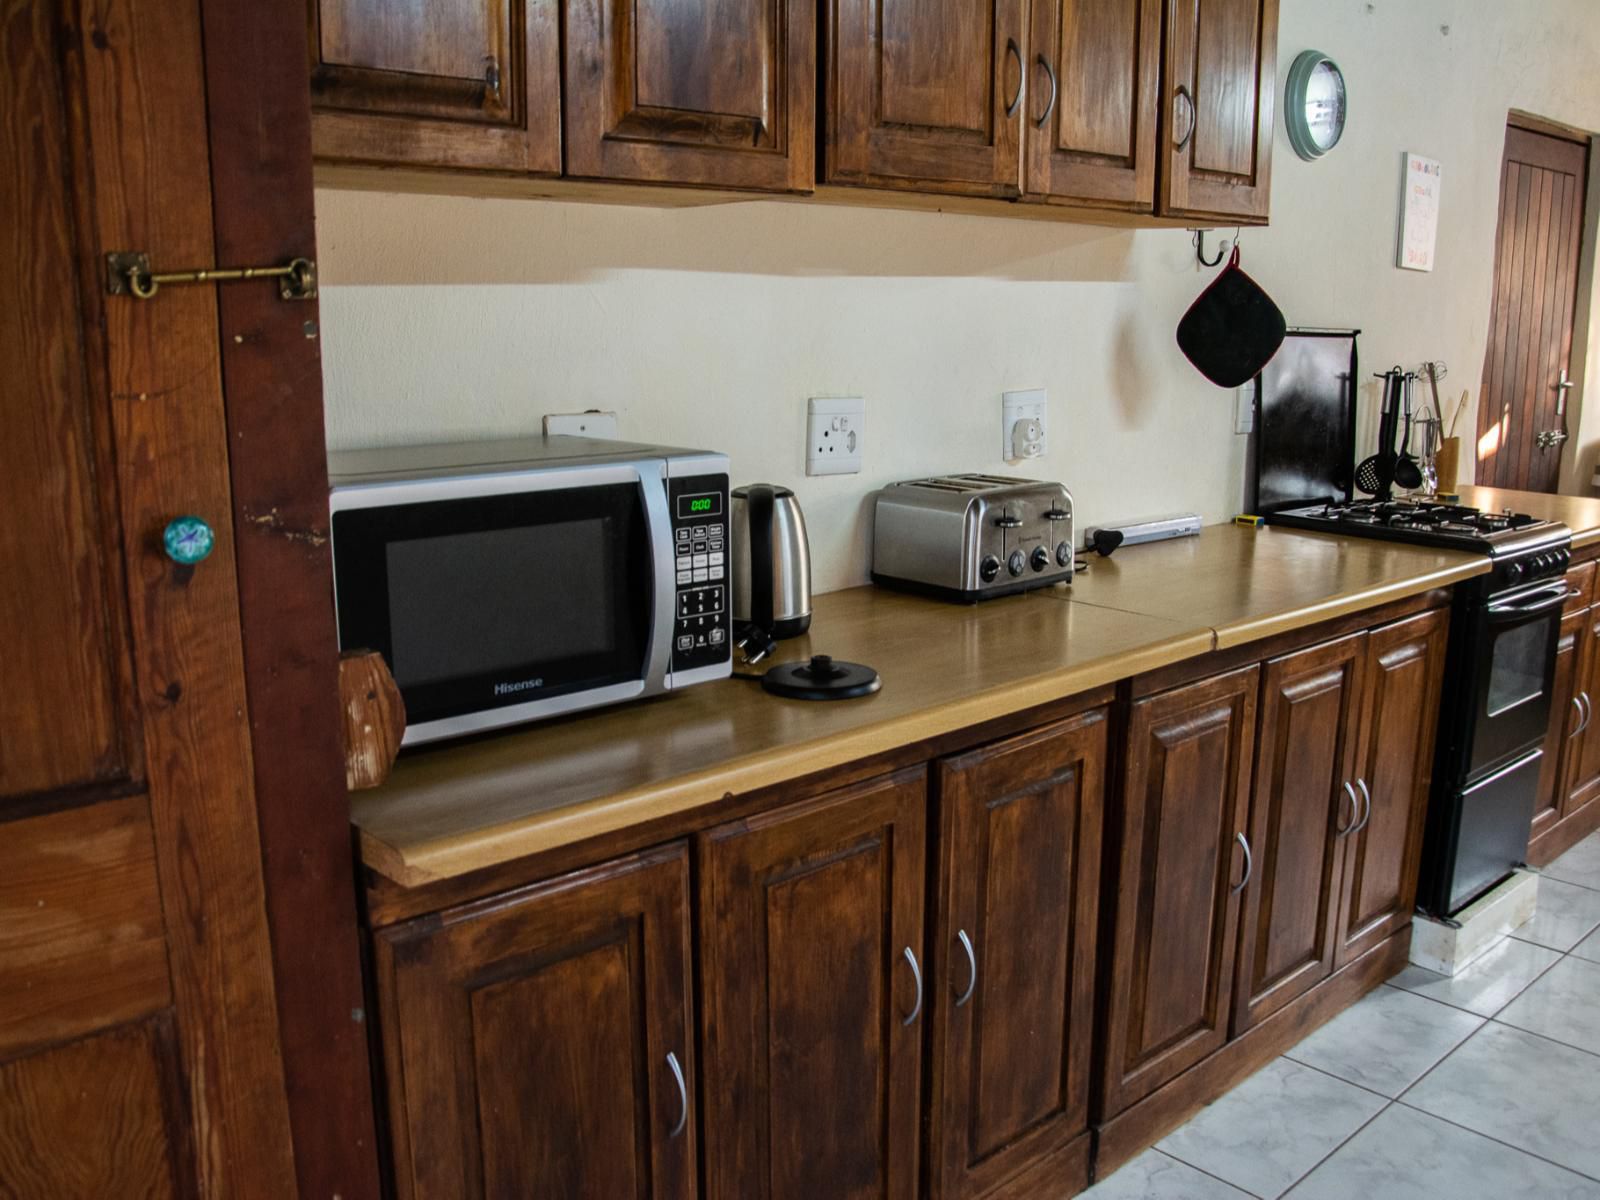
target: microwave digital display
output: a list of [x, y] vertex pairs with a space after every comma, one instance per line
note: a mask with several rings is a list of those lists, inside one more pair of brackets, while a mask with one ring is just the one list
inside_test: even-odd
[[696, 518], [718, 516], [722, 514], [722, 499], [720, 493], [706, 493], [704, 494], [683, 495], [677, 496], [677, 518], [681, 521], [691, 520]]

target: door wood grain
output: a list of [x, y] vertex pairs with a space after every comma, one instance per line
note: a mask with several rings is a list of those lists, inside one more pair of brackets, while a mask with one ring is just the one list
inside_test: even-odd
[[939, 908], [929, 989], [932, 1038], [930, 1105], [930, 1194], [939, 1200], [991, 1195], [998, 1186], [1063, 1148], [1087, 1130], [1100, 866], [1100, 845], [1108, 719], [1106, 709], [1096, 709], [1064, 722], [944, 761], [938, 769], [941, 814]]
[[1359, 823], [1362, 807], [1355, 785], [1367, 636], [1359, 634], [1267, 662], [1263, 672], [1250, 834], [1255, 870], [1250, 886], [1244, 890], [1233, 1029], [1235, 1036], [1265, 1019], [1332, 973], [1336, 952], [1340, 872], [1344, 844]]
[[700, 972], [703, 1018], [705, 1190], [708, 1200], [911, 1200], [918, 1192], [920, 1080], [925, 1003], [906, 949], [922, 971], [926, 771], [917, 767], [711, 831], [698, 839]]
[[1600, 730], [1596, 730], [1593, 714], [1596, 698], [1600, 696], [1600, 606], [1587, 610], [1577, 661], [1576, 688], [1591, 716], [1578, 736], [1567, 743], [1568, 768], [1563, 774], [1561, 814], [1564, 819], [1600, 795]]
[[1127, 759], [1116, 850], [1115, 908], [1100, 1120], [1113, 1116], [1213, 1052], [1227, 1040], [1236, 960], [1240, 883], [1245, 877], [1245, 860], [1236, 839], [1247, 831], [1259, 668], [1254, 665], [1138, 701], [1132, 706], [1127, 735]]
[[1564, 615], [1561, 623], [1551, 696], [1551, 722], [1546, 735], [1529, 842], [1538, 841], [1562, 817], [1568, 805], [1573, 783], [1580, 773], [1579, 767], [1586, 733], [1584, 700], [1580, 698], [1588, 681], [1584, 677], [1592, 641], [1588, 609]]

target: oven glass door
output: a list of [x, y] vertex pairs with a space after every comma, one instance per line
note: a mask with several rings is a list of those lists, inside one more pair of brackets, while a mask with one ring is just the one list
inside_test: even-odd
[[345, 509], [332, 514], [340, 647], [381, 651], [403, 694], [409, 727], [645, 678], [654, 603], [654, 564], [641, 488], [637, 483], [620, 483]]
[[1556, 649], [1567, 588], [1564, 579], [1495, 595], [1480, 613], [1474, 654], [1473, 732], [1467, 778], [1473, 781], [1542, 743], [1549, 724]]

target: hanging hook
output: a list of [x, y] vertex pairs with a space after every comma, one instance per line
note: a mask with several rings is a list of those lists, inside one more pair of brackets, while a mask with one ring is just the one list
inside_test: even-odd
[[1207, 259], [1204, 250], [1204, 238], [1207, 233], [1213, 231], [1206, 229], [1191, 229], [1197, 261], [1204, 267], [1211, 268], [1219, 266], [1231, 251], [1238, 248], [1240, 228], [1236, 226], [1234, 237], [1231, 242], [1227, 239], [1222, 239], [1214, 258]]

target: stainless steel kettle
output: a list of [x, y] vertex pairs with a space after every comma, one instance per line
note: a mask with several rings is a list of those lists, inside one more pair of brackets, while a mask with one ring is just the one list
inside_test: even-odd
[[807, 631], [811, 622], [811, 578], [809, 545], [803, 514], [791, 489], [759, 482], [735, 489], [731, 494], [730, 539], [732, 598], [732, 610], [738, 638], [740, 624], [762, 631], [774, 640], [797, 636]]

